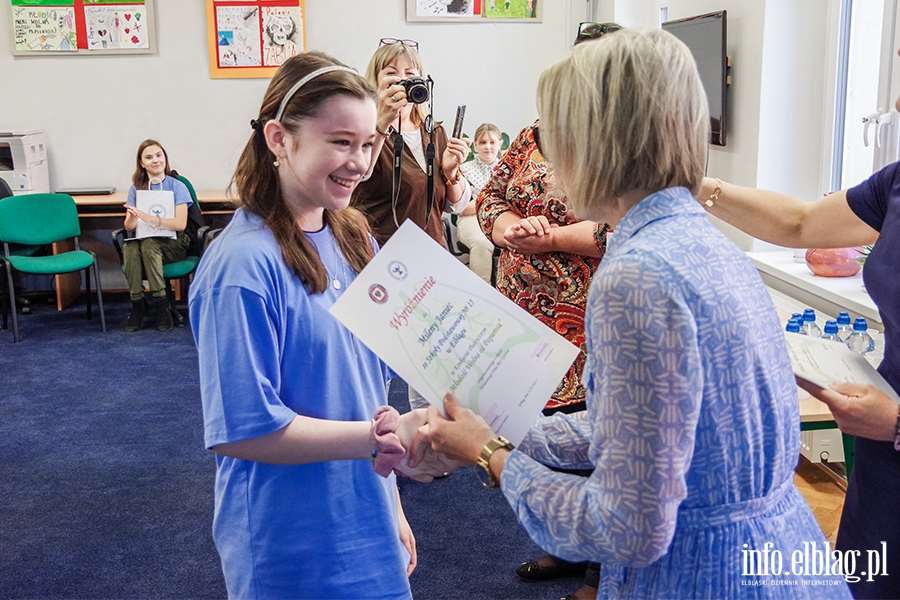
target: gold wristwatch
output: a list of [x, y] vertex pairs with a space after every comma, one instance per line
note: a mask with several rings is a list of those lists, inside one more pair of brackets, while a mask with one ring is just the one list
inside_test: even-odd
[[485, 487], [496, 488], [500, 488], [500, 481], [491, 473], [489, 464], [492, 456], [497, 449], [504, 448], [510, 451], [514, 450], [515, 446], [502, 436], [498, 437], [488, 442], [482, 449], [479, 457], [476, 463], [483, 471], [486, 474], [486, 478], [481, 475], [481, 471], [477, 471], [479, 474], [479, 479]]

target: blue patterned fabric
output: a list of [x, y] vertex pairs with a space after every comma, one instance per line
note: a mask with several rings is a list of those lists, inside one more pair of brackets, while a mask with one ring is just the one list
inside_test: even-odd
[[[600, 597], [703, 598], [849, 598], [843, 577], [791, 575], [793, 553], [812, 543], [820, 552], [827, 543], [808, 506], [793, 485], [793, 470], [799, 457], [799, 423], [797, 393], [778, 318], [763, 284], [747, 257], [711, 225], [701, 207], [685, 188], [673, 188], [650, 195], [632, 208], [619, 223], [592, 284], [587, 312], [588, 360], [584, 374], [588, 409], [585, 413], [542, 418], [507, 461], [501, 487], [533, 539], [547, 551], [567, 559], [603, 562]], [[782, 575], [758, 575], [763, 570], [743, 564], [749, 550], [763, 550], [767, 542], [783, 556]], [[588, 479], [554, 472], [545, 466], [596, 468]]]

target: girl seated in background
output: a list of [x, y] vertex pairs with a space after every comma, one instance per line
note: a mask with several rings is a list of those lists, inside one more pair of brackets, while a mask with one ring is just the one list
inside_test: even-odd
[[474, 139], [475, 151], [475, 159], [464, 163], [460, 167], [461, 174], [469, 181], [472, 188], [472, 198], [458, 218], [457, 225], [459, 241], [469, 248], [469, 268], [487, 282], [491, 282], [492, 261], [494, 246], [481, 229], [476, 216], [476, 206], [474, 200], [490, 179], [492, 171], [498, 160], [498, 156], [502, 143], [502, 136], [498, 127], [490, 123], [484, 123], [477, 128]]
[[[191, 238], [184, 232], [188, 219], [188, 208], [194, 203], [186, 186], [175, 177], [169, 165], [166, 151], [159, 142], [148, 138], [139, 145], [136, 158], [136, 168], [125, 205], [126, 213], [124, 224], [125, 230], [134, 231], [139, 220], [157, 228], [177, 232], [176, 237], [148, 237], [126, 243], [123, 249], [123, 262], [132, 306], [126, 321], [125, 332], [134, 332], [140, 329], [149, 307], [144, 297], [144, 279], [148, 282], [157, 329], [164, 332], [173, 328], [173, 318], [166, 294], [163, 265], [185, 259]], [[136, 190], [161, 190], [174, 192], [175, 217], [167, 218], [145, 212], [136, 207]]]

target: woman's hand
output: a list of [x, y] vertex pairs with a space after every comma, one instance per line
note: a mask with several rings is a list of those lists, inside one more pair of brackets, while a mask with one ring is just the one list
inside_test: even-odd
[[447, 414], [445, 419], [434, 406], [428, 407], [428, 434], [431, 441], [431, 447], [435, 451], [457, 459], [464, 464], [475, 464], [484, 446], [496, 436], [484, 419], [467, 408], [463, 408], [452, 394], [447, 394], [444, 399], [444, 408]]
[[814, 396], [828, 405], [841, 431], [848, 434], [880, 441], [893, 441], [895, 437], [895, 430], [898, 418], [898, 405], [886, 394], [871, 384], [839, 383], [831, 383], [827, 389], [816, 386], [800, 385]]
[[[426, 409], [416, 409], [402, 415], [396, 432], [407, 453], [395, 467], [395, 473], [422, 482], [427, 483], [438, 477], [444, 476], [455, 470], [460, 466], [459, 462], [432, 450], [428, 433]], [[415, 459], [411, 458], [414, 453]]]
[[402, 79], [395, 75], [385, 75], [383, 73], [378, 75], [378, 91], [376, 96], [377, 116], [376, 124], [379, 130], [386, 132], [392, 126], [398, 123], [401, 110], [409, 104], [404, 87], [398, 84]]
[[457, 172], [458, 168], [465, 160], [468, 155], [470, 146], [470, 142], [464, 139], [454, 138], [450, 138], [441, 159], [441, 168], [446, 178], [451, 179], [458, 179], [459, 175]]
[[503, 234], [504, 246], [514, 253], [531, 254], [550, 251], [554, 250], [553, 230], [558, 225], [550, 224], [546, 216], [541, 215], [524, 218], [507, 228]]

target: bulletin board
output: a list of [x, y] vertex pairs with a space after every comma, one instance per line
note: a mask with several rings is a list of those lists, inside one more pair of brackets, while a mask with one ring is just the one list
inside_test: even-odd
[[304, 0], [207, 0], [208, 39], [210, 71], [211, 78], [270, 78], [285, 60], [306, 50], [306, 17]]
[[13, 54], [34, 56], [45, 55], [144, 54], [155, 52], [155, 39], [153, 5], [154, 0], [11, 0], [13, 35]]

